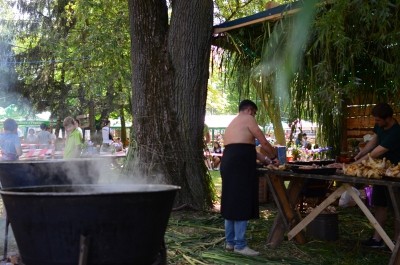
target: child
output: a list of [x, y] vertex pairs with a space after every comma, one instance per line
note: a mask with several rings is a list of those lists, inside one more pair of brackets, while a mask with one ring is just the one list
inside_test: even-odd
[[63, 122], [63, 125], [66, 131], [67, 135], [64, 151], [64, 159], [79, 158], [81, 153], [81, 150], [82, 136], [78, 130], [77, 129], [77, 125], [75, 121], [72, 117], [66, 117]]
[[4, 131], [0, 136], [0, 146], [2, 154], [2, 160], [18, 160], [19, 156], [23, 155], [22, 154], [22, 149], [20, 139], [17, 132], [18, 126], [15, 120], [13, 119], [6, 119], [4, 122]]

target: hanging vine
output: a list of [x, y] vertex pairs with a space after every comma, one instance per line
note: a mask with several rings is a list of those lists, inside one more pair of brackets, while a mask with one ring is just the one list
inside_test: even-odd
[[[298, 23], [295, 16], [286, 16], [279, 20], [252, 25], [225, 33], [230, 38], [222, 38], [228, 43], [220, 43], [220, 47], [225, 47], [225, 54], [235, 54], [236, 61], [232, 62], [230, 76], [234, 78], [239, 78], [235, 71], [253, 66], [255, 68], [240, 72], [242, 79], [244, 74], [256, 80], [248, 83], [250, 91], [262, 89], [262, 93], [256, 93], [262, 98], [261, 102], [271, 102], [271, 95], [281, 102], [280, 113], [284, 113], [286, 119], [309, 119], [319, 124], [319, 143], [331, 146], [337, 154], [340, 149], [340, 140], [342, 136], [343, 113], [347, 104], [364, 104], [385, 101], [399, 106], [400, 62], [400, 52], [398, 38], [400, 34], [399, 20], [400, 2], [393, 0], [372, 1], [352, 0], [336, 0], [314, 5], [315, 17], [310, 25], [306, 43], [301, 48], [301, 56], [298, 60], [299, 66], [293, 69], [291, 65], [293, 58], [285, 47], [291, 47], [295, 41], [291, 36], [292, 30]], [[281, 63], [280, 69], [295, 70], [288, 80], [279, 80], [282, 76], [275, 67]], [[272, 93], [271, 88], [275, 82], [281, 85], [278, 93]], [[288, 96], [286, 101], [280, 96], [287, 85]], [[260, 80], [261, 71], [264, 71], [263, 86], [255, 86]], [[301, 32], [306, 32], [307, 28], [303, 28]], [[235, 44], [229, 41], [235, 39]]]

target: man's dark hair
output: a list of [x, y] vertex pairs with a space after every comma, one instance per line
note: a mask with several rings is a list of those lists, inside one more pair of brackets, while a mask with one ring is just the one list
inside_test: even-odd
[[9, 118], [5, 120], [3, 124], [4, 128], [5, 131], [9, 131], [11, 132], [15, 131], [18, 127], [18, 126], [15, 120], [10, 118]]
[[40, 126], [40, 127], [42, 130], [46, 130], [48, 127], [46, 123], [42, 123]]
[[253, 101], [249, 100], [246, 99], [246, 100], [241, 101], [239, 105], [239, 111], [241, 111], [251, 107], [252, 108], [257, 111], [258, 109], [256, 105]]
[[372, 116], [377, 117], [383, 119], [394, 116], [393, 115], [393, 110], [389, 104], [385, 103], [378, 103], [373, 107], [371, 112], [372, 114]]

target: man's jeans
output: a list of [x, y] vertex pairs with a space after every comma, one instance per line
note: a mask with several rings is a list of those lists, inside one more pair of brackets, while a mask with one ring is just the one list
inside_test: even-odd
[[235, 247], [233, 248], [240, 250], [246, 247], [247, 243], [245, 237], [247, 226], [248, 221], [244, 221], [226, 220], [225, 218], [225, 228], [226, 244], [233, 246]]

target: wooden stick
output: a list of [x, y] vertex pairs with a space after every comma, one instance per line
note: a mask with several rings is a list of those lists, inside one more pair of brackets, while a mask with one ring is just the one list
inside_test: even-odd
[[309, 214], [291, 230], [288, 233], [288, 239], [290, 240], [306, 227], [309, 223], [313, 220], [328, 206], [333, 203], [336, 199], [340, 197], [342, 193], [346, 190], [346, 186], [342, 185], [320, 204]]
[[4, 243], [4, 249], [3, 260], [7, 260], [8, 256], [7, 257], [8, 252], [7, 254], [8, 248], [8, 234], [10, 222], [8, 217], [6, 216], [5, 232]]
[[348, 192], [363, 212], [370, 222], [374, 228], [382, 238], [391, 251], [393, 251], [394, 247], [394, 245], [392, 241], [372, 214], [359, 197], [354, 191], [350, 185], [346, 184], [345, 183], [347, 192]]
[[80, 238], [80, 246], [79, 261], [78, 265], [87, 265], [88, 252], [89, 246], [89, 237], [81, 235]]
[[[300, 215], [294, 211], [294, 206], [295, 206], [302, 188], [304, 185], [304, 179], [298, 178], [290, 179], [290, 183], [288, 189], [286, 190], [283, 179], [280, 177], [275, 175], [269, 174], [267, 180], [270, 190], [273, 196], [278, 208], [278, 214], [274, 221], [274, 223], [268, 237], [267, 242], [267, 246], [275, 247], [283, 241], [285, 232], [290, 229], [290, 227], [298, 223], [300, 219]], [[303, 233], [297, 234], [295, 239], [298, 243], [302, 244], [306, 243], [306, 239]]]

